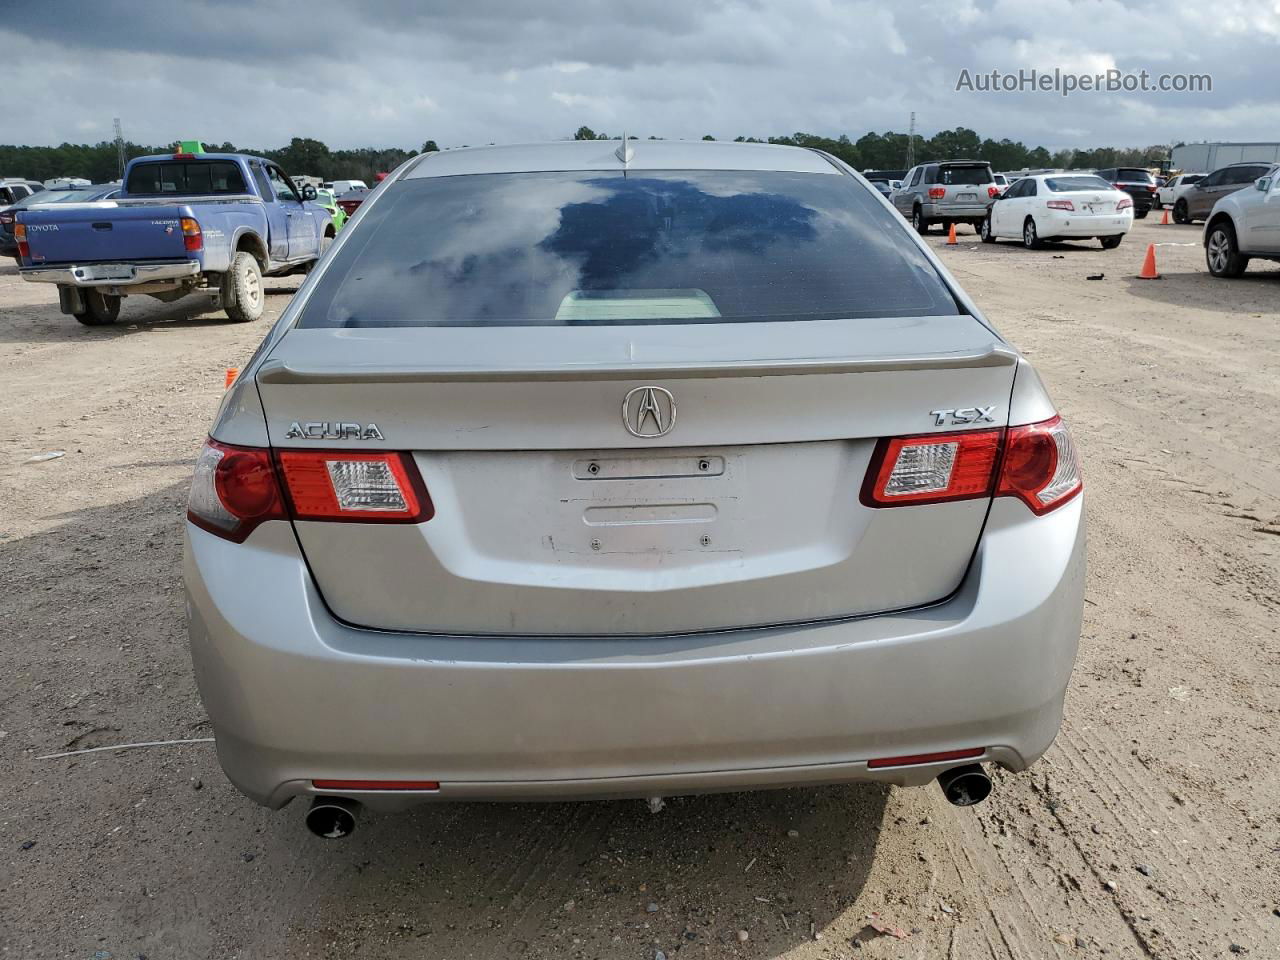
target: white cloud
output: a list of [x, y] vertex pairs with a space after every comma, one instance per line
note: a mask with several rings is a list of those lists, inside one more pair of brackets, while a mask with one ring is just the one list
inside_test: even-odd
[[[78, 10], [74, 31], [52, 16], [12, 16], [0, 32], [8, 82], [4, 140], [43, 144], [110, 136], [110, 117], [120, 116], [131, 141], [160, 144], [185, 135], [267, 148], [304, 135], [338, 146], [510, 142], [567, 137], [579, 126], [673, 137], [764, 135], [804, 131], [831, 135], [905, 129], [912, 110], [923, 133], [965, 125], [987, 136], [1049, 146], [1144, 145], [1187, 138], [1269, 139], [1277, 135], [1275, 61], [1280, 49], [1280, 3], [1239, 0], [1091, 0], [928, 0], [900, 5], [834, 0], [664, 0], [531, 4], [524, 0], [471, 0], [465, 5], [388, 0], [362, 6], [359, 18], [337, 0], [311, 0], [304, 18], [288, 0], [261, 0], [253, 9], [264, 22], [289, 22], [290, 30], [243, 33], [241, 12], [228, 3], [176, 4], [162, 0], [99, 0]], [[1016, 69], [1022, 66], [1093, 73], [1109, 69], [1212, 73], [1212, 94], [981, 94], [954, 90], [960, 70]], [[191, 108], [190, 76], [217, 93]], [[334, 57], [333, 23], [341, 23], [342, 60]], [[86, 102], [104, 115], [86, 118]]]

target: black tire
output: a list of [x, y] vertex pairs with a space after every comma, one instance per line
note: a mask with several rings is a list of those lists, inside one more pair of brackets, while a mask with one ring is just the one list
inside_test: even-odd
[[265, 299], [260, 267], [255, 257], [247, 251], [240, 251], [235, 254], [230, 268], [224, 276], [221, 287], [223, 307], [230, 321], [239, 323], [256, 321], [263, 315]]
[[1189, 209], [1185, 199], [1180, 199], [1175, 202], [1173, 210], [1173, 218], [1175, 223], [1182, 224], [1190, 224]]
[[1229, 221], [1223, 220], [1216, 224], [1209, 230], [1205, 240], [1206, 260], [1209, 271], [1213, 276], [1221, 278], [1236, 278], [1242, 275], [1250, 262], [1250, 258], [1240, 253], [1235, 233]]
[[1042, 245], [1032, 217], [1027, 217], [1024, 222], [1022, 235], [1023, 239], [1023, 245], [1028, 249], [1040, 249]]
[[1099, 237], [1102, 247], [1108, 250], [1117, 248], [1121, 243], [1123, 239], [1123, 235], [1114, 235], [1110, 236]]
[[991, 229], [990, 215], [979, 224], [979, 233], [983, 243], [993, 244], [996, 242], [996, 238]]
[[929, 220], [924, 216], [921, 208], [917, 206], [913, 208], [912, 217], [912, 224], [917, 233], [921, 235], [927, 234], [930, 226]]
[[85, 311], [73, 314], [81, 324], [89, 326], [104, 326], [114, 324], [118, 318], [122, 297], [107, 295], [95, 289], [87, 289], [81, 292], [85, 307]]
[[1150, 211], [1148, 210], [1141, 210], [1135, 209], [1135, 219], [1145, 219]]

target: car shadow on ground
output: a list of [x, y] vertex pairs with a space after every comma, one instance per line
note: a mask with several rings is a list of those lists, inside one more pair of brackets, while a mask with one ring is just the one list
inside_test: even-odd
[[1157, 303], [1175, 306], [1213, 302], [1223, 306], [1229, 304], [1232, 311], [1244, 314], [1259, 313], [1274, 314], [1276, 310], [1276, 297], [1280, 290], [1280, 266], [1265, 262], [1254, 262], [1241, 277], [1232, 279], [1215, 278], [1205, 269], [1192, 271], [1162, 272], [1157, 279], [1143, 280], [1131, 274], [1123, 279], [1128, 294]]
[[[210, 732], [194, 686], [185, 638], [181, 575], [185, 479], [140, 497], [53, 516], [49, 527], [31, 535], [0, 537], [0, 569], [12, 574], [0, 601], [0, 619], [11, 625], [0, 659], [0, 701], [6, 704], [7, 749], [0, 757], [0, 778], [20, 786], [5, 815], [12, 831], [27, 842], [7, 887], [14, 942], [86, 957], [104, 949], [118, 956], [386, 956], [445, 957], [652, 956], [694, 946], [696, 955], [776, 956], [812, 939], [854, 907], [872, 869], [891, 790], [880, 785], [861, 785], [674, 798], [656, 815], [638, 800], [555, 804], [431, 804], [397, 815], [369, 815], [346, 841], [324, 841], [306, 832], [302, 800], [274, 813], [252, 804], [224, 780], [210, 744], [196, 743], [41, 760], [43, 754], [131, 742], [208, 737]], [[51, 928], [36, 906], [49, 889], [75, 890], [77, 922]], [[63, 460], [17, 468], [44, 471], [50, 483], [75, 483]]]

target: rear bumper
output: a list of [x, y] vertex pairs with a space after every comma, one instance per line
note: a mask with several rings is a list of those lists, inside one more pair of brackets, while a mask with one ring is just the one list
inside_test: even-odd
[[979, 221], [985, 218], [990, 207], [990, 202], [985, 202], [958, 204], [960, 203], [924, 203], [922, 207], [923, 215], [929, 219], [970, 219]]
[[1133, 215], [1130, 210], [1120, 214], [1098, 215], [1087, 215], [1065, 211], [1051, 211], [1044, 215], [1037, 215], [1036, 219], [1037, 231], [1042, 239], [1069, 238], [1087, 238], [1127, 234], [1132, 229]]
[[201, 264], [197, 261], [184, 260], [149, 263], [115, 263], [69, 264], [47, 267], [24, 267], [20, 270], [23, 279], [34, 282], [43, 282], [80, 287], [127, 286], [147, 283], [160, 280], [176, 279], [195, 276], [201, 272]]
[[1082, 497], [1040, 519], [1015, 500], [997, 500], [974, 562], [956, 595], [941, 605], [905, 613], [810, 626], [647, 638], [466, 638], [366, 631], [341, 625], [323, 607], [287, 523], [267, 522], [240, 546], [188, 525], [185, 567], [191, 647], [199, 690], [213, 725], [220, 763], [238, 789], [272, 808], [314, 791], [312, 778], [439, 780], [439, 791], [409, 793], [348, 793], [387, 810], [431, 800], [503, 800], [660, 795], [865, 780], [911, 785], [926, 783], [953, 763], [871, 769], [868, 759], [982, 746], [987, 759], [1019, 771], [1039, 757], [1056, 736], [1081, 624], [1085, 546]]

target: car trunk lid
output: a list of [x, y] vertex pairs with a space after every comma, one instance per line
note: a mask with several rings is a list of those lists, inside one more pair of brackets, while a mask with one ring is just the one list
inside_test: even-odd
[[956, 430], [939, 411], [990, 406], [988, 427], [1005, 424], [1016, 356], [973, 317], [874, 320], [613, 327], [291, 329], [256, 375], [274, 448], [410, 451], [434, 503], [434, 517], [421, 525], [295, 521], [300, 544], [326, 603], [342, 620], [372, 628], [470, 634], [562, 635], [667, 634], [855, 616], [935, 602], [958, 587], [981, 532], [987, 499], [875, 509], [860, 502], [859, 493], [879, 437]]

